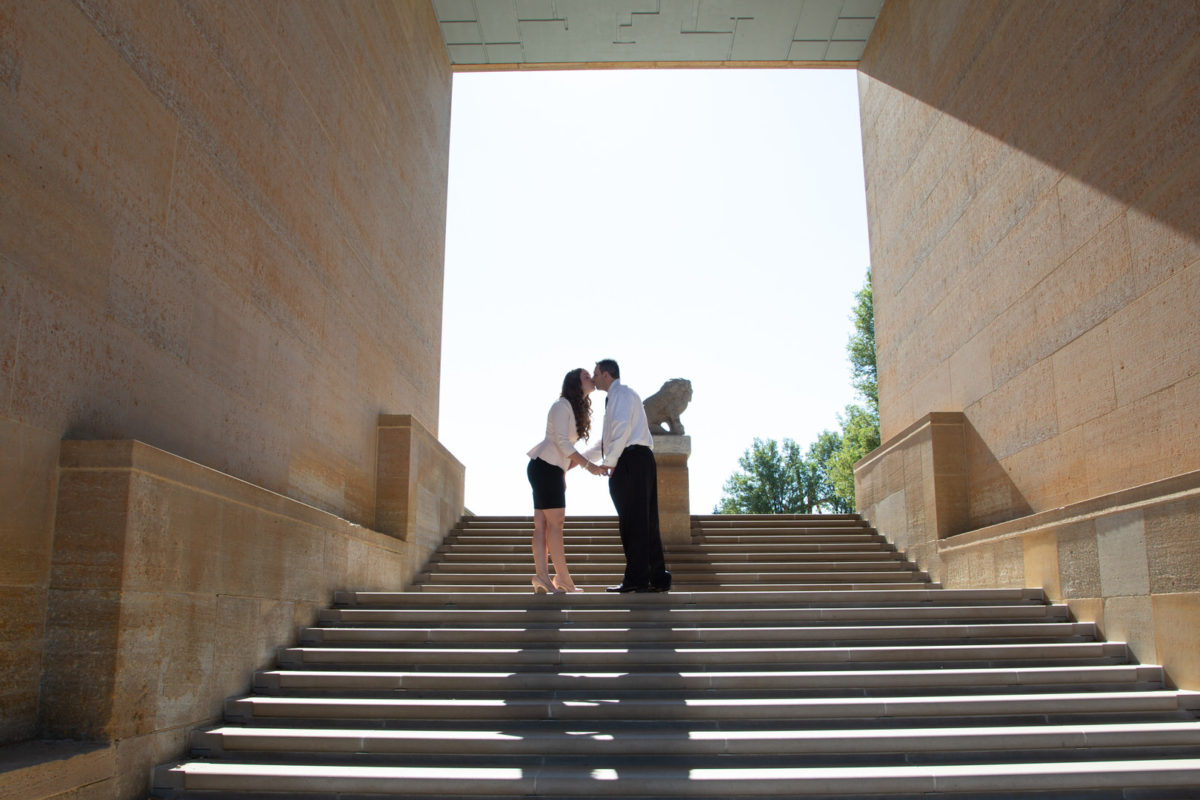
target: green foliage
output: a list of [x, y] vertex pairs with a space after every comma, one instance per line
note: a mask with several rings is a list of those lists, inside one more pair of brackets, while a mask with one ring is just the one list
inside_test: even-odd
[[781, 444], [772, 439], [755, 439], [752, 446], [739, 459], [740, 470], [734, 473], [724, 485], [724, 494], [714, 513], [727, 514], [813, 513], [817, 511], [842, 512], [850, 509], [836, 494], [826, 466], [828, 455], [839, 451], [841, 444], [840, 434], [826, 430], [804, 455], [796, 442], [785, 438]]
[[739, 459], [740, 471], [733, 474], [724, 485], [724, 496], [713, 513], [739, 514], [793, 513], [799, 502], [799, 491], [794, 477], [800, 466], [798, 459], [799, 449], [795, 442], [784, 438], [782, 450], [774, 439], [763, 440], [755, 438], [751, 447]]
[[880, 436], [878, 414], [853, 404], [845, 408], [846, 416], [838, 418], [843, 430], [842, 434], [841, 447], [829, 457], [826, 466], [835, 495], [843, 501], [848, 509], [855, 508], [854, 464], [880, 445]]
[[852, 384], [866, 399], [875, 416], [878, 417], [878, 392], [873, 303], [873, 293], [869, 269], [864, 286], [856, 295], [856, 305], [853, 311], [855, 331], [850, 337], [847, 347], [852, 373]]
[[853, 316], [855, 328], [847, 347], [852, 373], [852, 384], [866, 400], [866, 407], [851, 404], [838, 419], [842, 431], [823, 431], [803, 455], [797, 442], [784, 438], [782, 446], [773, 439], [761, 440], [757, 438], [739, 460], [740, 469], [729, 478], [724, 487], [724, 494], [713, 513], [730, 514], [765, 513], [848, 513], [855, 509], [853, 465], [880, 445], [877, 374], [871, 277], [868, 271], [864, 287], [857, 293]]

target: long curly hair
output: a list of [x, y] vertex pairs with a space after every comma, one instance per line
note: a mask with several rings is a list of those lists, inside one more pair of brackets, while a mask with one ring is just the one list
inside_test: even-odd
[[570, 402], [575, 416], [576, 430], [580, 438], [586, 441], [589, 437], [591, 422], [591, 400], [584, 392], [582, 388], [582, 377], [587, 371], [581, 367], [568, 372], [564, 378], [562, 385], [561, 397], [565, 398]]

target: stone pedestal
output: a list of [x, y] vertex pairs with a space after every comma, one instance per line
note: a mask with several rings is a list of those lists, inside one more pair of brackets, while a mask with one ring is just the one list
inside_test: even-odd
[[691, 543], [690, 498], [687, 461], [691, 451], [690, 437], [685, 435], [653, 435], [653, 450], [656, 462], [659, 513], [661, 536], [665, 545]]

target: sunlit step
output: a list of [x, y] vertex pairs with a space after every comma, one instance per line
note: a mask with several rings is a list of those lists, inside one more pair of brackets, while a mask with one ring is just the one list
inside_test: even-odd
[[683, 642], [714, 643], [740, 642], [745, 643], [779, 642], [802, 643], [820, 642], [833, 644], [855, 642], [904, 641], [911, 644], [937, 640], [1009, 639], [1032, 640], [1095, 640], [1097, 627], [1091, 622], [1035, 623], [934, 624], [926, 625], [791, 626], [713, 627], [705, 626], [655, 627], [634, 627], [611, 625], [602, 627], [568, 626], [413, 627], [405, 628], [314, 627], [304, 630], [302, 643], [363, 644], [414, 642], [443, 643], [476, 643], [486, 640], [527, 645], [537, 644]]
[[694, 526], [703, 527], [752, 527], [758, 525], [778, 525], [782, 522], [798, 525], [829, 526], [860, 525], [868, 524], [858, 514], [741, 514], [735, 515], [711, 514], [709, 515], [695, 515], [691, 517]]
[[[939, 587], [940, 584], [925, 582], [884, 582], [864, 583], [847, 581], [826, 583], [793, 581], [785, 582], [701, 582], [697, 581], [687, 582], [680, 581], [673, 585], [673, 590], [716, 592], [720, 591], [773, 592], [794, 590], [825, 591], [845, 590], [866, 591], [886, 589], [909, 590], [920, 590]], [[421, 592], [445, 592], [451, 590], [464, 593], [495, 594], [531, 594], [532, 589], [523, 583], [504, 584], [490, 583], [427, 583], [420, 586]], [[606, 585], [615, 585], [621, 577], [615, 574], [611, 579], [593, 583], [576, 581], [576, 585], [585, 593], [602, 594]]]
[[[672, 569], [682, 564], [703, 564], [717, 566], [751, 562], [782, 563], [869, 562], [887, 563], [904, 561], [904, 556], [894, 551], [874, 549], [815, 552], [723, 552], [716, 555], [706, 550], [697, 550], [680, 551], [672, 549], [670, 553]], [[442, 562], [493, 562], [531, 565], [531, 549], [527, 546], [507, 552], [487, 551], [463, 549], [438, 551], [433, 557]], [[573, 553], [568, 565], [574, 570], [577, 560], [587, 563], [604, 559], [611, 559], [623, 564], [623, 554], [617, 550], [611, 553]]]
[[630, 669], [653, 665], [738, 665], [785, 664], [831, 665], [869, 663], [907, 664], [943, 663], [949, 666], [970, 662], [1031, 661], [1041, 659], [1092, 661], [1099, 659], [1124, 660], [1128, 655], [1127, 645], [1120, 642], [1087, 642], [1079, 643], [1042, 643], [953, 645], [822, 647], [578, 647], [412, 647], [404, 648], [296, 647], [280, 649], [279, 661], [282, 666], [331, 665], [364, 666], [374, 665], [443, 664], [531, 665], [590, 668], [600, 665]]
[[[845, 552], [860, 552], [876, 554], [895, 553], [893, 546], [882, 542], [870, 541], [851, 541], [843, 542], [763, 543], [750, 548], [737, 543], [719, 544], [666, 546], [667, 559], [673, 558], [677, 553], [687, 556], [712, 557], [723, 559], [740, 557], [744, 555], [752, 557], [771, 554], [783, 555], [802, 554], [833, 554]], [[531, 540], [527, 537], [511, 537], [491, 543], [469, 542], [450, 540], [439, 547], [435, 555], [454, 552], [469, 553], [531, 554]], [[578, 543], [567, 540], [563, 546], [567, 556], [587, 554], [624, 554], [619, 541], [616, 537], [611, 542], [591, 543]]]
[[882, 622], [907, 623], [919, 621], [948, 622], [963, 620], [978, 621], [1067, 621], [1070, 608], [1064, 604], [1044, 605], [942, 606], [933, 605], [831, 608], [775, 608], [768, 606], [756, 610], [750, 619], [745, 608], [587, 608], [565, 603], [508, 609], [457, 608], [334, 608], [321, 610], [318, 622], [323, 625], [345, 624], [371, 625], [435, 623], [442, 626], [457, 626], [496, 623], [608, 623], [654, 625], [724, 623], [754, 626], [784, 622], [797, 623], [817, 623]]
[[862, 698], [762, 698], [704, 697], [661, 700], [639, 696], [584, 699], [571, 700], [543, 699], [272, 697], [256, 696], [229, 700], [226, 704], [227, 719], [403, 719], [470, 720], [493, 719], [543, 720], [590, 720], [594, 719], [683, 720], [733, 719], [742, 720], [813, 720], [924, 717], [948, 718], [993, 715], [1001, 716], [1154, 713], [1173, 713], [1200, 708], [1196, 692], [1159, 691], [874, 697]]
[[453, 592], [438, 593], [340, 590], [335, 592], [334, 602], [342, 606], [378, 607], [382, 605], [409, 608], [434, 607], [517, 608], [558, 607], [627, 607], [633, 609], [648, 607], [670, 608], [688, 605], [698, 608], [714, 607], [754, 609], [765, 606], [774, 607], [813, 608], [859, 606], [876, 606], [884, 604], [942, 606], [970, 604], [1018, 603], [1042, 605], [1045, 601], [1044, 590], [1033, 588], [990, 589], [946, 589], [926, 587], [921, 590], [898, 590], [894, 587], [885, 587], [875, 590], [856, 590], [840, 587], [829, 590], [783, 590], [766, 593], [759, 591], [673, 591], [669, 593], [626, 594], [617, 596], [606, 593], [506, 596], [475, 595], [465, 599]]
[[579, 755], [595, 757], [619, 755], [696, 756], [821, 755], [825, 757], [859, 754], [924, 754], [1005, 751], [1024, 753], [1041, 749], [1142, 749], [1200, 745], [1200, 721], [1179, 721], [1154, 723], [865, 729], [781, 730], [771, 728], [715, 729], [674, 725], [648, 729], [601, 726], [591, 729], [572, 729], [571, 723], [555, 725], [541, 722], [509, 724], [500, 729], [475, 727], [468, 729], [409, 729], [241, 728], [225, 726], [192, 735], [193, 749], [210, 752], [283, 752], [356, 755], [379, 754]]
[[720, 768], [627, 767], [622, 769], [561, 766], [502, 767], [337, 765], [246, 763], [188, 761], [156, 772], [155, 788], [178, 792], [201, 791], [365, 793], [464, 797], [483, 794], [495, 797], [533, 796], [554, 797], [672, 797], [821, 796], [874, 793], [956, 792], [963, 793], [1102, 789], [1116, 787], [1193, 787], [1200, 784], [1200, 758], [1056, 763], [937, 765], [872, 767]]
[[784, 532], [773, 535], [762, 533], [706, 533], [696, 538], [696, 542], [702, 546], [735, 544], [743, 547], [763, 545], [798, 545], [806, 543], [873, 543], [884, 544], [885, 540], [877, 534], [868, 532], [854, 533], [833, 533], [823, 532], [804, 535], [797, 535], [790, 531]]
[[[684, 583], [715, 583], [721, 585], [732, 583], [778, 583], [801, 582], [831, 583], [844, 581], [853, 583], [906, 582], [925, 577], [925, 574], [908, 569], [893, 568], [867, 571], [860, 565], [852, 565], [844, 570], [762, 571], [744, 571], [722, 572], [681, 569], [673, 572], [674, 580]], [[425, 585], [440, 584], [477, 583], [483, 578], [498, 585], [511, 584], [529, 585], [532, 570], [515, 574], [495, 571], [493, 565], [477, 571], [450, 572], [444, 569], [420, 575]], [[595, 581], [620, 582], [623, 570], [614, 571], [591, 567], [572, 574], [578, 583], [580, 577]]]
[[[910, 575], [920, 571], [914, 566], [898, 559], [877, 558], [872, 560], [862, 559], [850, 561], [825, 560], [810, 562], [800, 561], [692, 562], [672, 562], [672, 572], [676, 577], [692, 575], [760, 574], [817, 574], [833, 572], [896, 572]], [[527, 553], [524, 558], [516, 558], [500, 562], [481, 559], [458, 558], [442, 560], [424, 573], [436, 571], [451, 574], [474, 573], [489, 573], [514, 578], [528, 578], [534, 569], [532, 559]], [[610, 573], [614, 567], [623, 572], [624, 560], [613, 558], [601, 561], [581, 560], [567, 563], [572, 575], [602, 573]]]
[[741, 669], [722, 671], [590, 671], [570, 672], [466, 670], [440, 671], [373, 670], [369, 671], [264, 670], [255, 675], [255, 688], [267, 691], [306, 691], [388, 692], [406, 690], [444, 690], [467, 686], [473, 691], [542, 690], [699, 690], [742, 691], [802, 689], [808, 691], [866, 692], [873, 690], [918, 690], [958, 688], [975, 691], [1004, 688], [1080, 686], [1089, 689], [1105, 686], [1125, 685], [1161, 689], [1165, 680], [1160, 666], [1116, 664], [1112, 665], [1058, 667], [1001, 667], [966, 669], [840, 670]]

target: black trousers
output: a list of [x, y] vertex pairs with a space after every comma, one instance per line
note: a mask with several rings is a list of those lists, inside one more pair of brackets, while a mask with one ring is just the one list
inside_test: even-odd
[[631, 445], [623, 451], [609, 479], [609, 489], [619, 519], [619, 530], [626, 562], [624, 583], [639, 586], [651, 585], [662, 587], [669, 585], [660, 532], [657, 493], [657, 471], [652, 449], [641, 445]]

